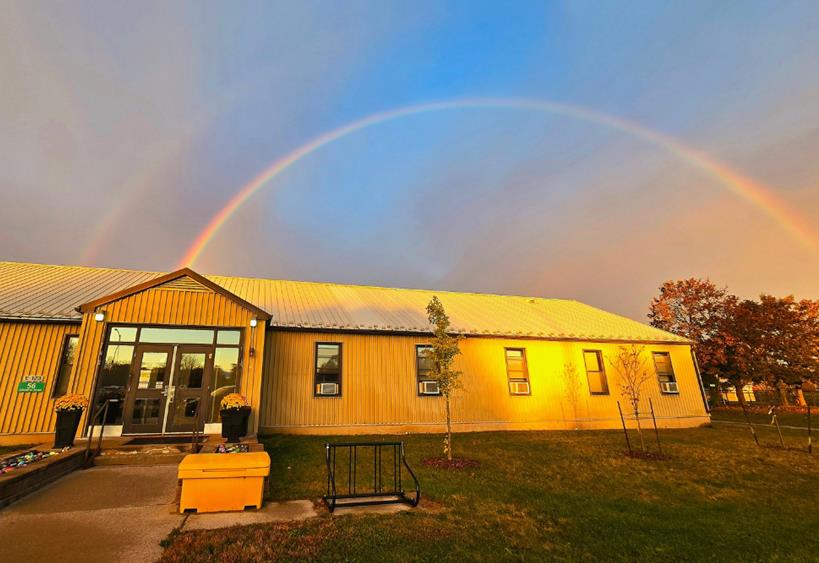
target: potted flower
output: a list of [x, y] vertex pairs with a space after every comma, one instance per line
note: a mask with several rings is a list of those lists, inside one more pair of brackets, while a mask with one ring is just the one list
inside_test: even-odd
[[233, 443], [239, 442], [241, 437], [247, 434], [248, 419], [250, 412], [250, 407], [246, 398], [238, 393], [231, 393], [222, 398], [220, 405], [221, 407], [220, 413], [222, 424], [222, 436], [226, 438], [228, 442]]
[[54, 448], [61, 448], [73, 446], [73, 443], [82, 413], [88, 407], [88, 400], [85, 396], [78, 394], [67, 394], [57, 399], [55, 403], [55, 410], [57, 414], [55, 433], [55, 439]]

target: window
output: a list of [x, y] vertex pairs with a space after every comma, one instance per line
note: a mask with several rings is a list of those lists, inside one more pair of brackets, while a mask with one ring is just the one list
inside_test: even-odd
[[609, 391], [602, 356], [602, 352], [598, 350], [584, 350], [583, 355], [588, 380], [589, 390], [592, 395], [608, 395]]
[[137, 338], [137, 327], [116, 326], [112, 326], [109, 336], [109, 342], [116, 343], [126, 343], [135, 342]]
[[679, 394], [678, 387], [671, 362], [669, 352], [653, 352], [653, 357], [655, 368], [660, 386], [661, 392], [665, 394]]
[[55, 380], [52, 397], [55, 398], [65, 395], [67, 391], [69, 380], [76, 355], [76, 350], [79, 337], [76, 335], [67, 335], [64, 340]]
[[212, 344], [214, 340], [214, 330], [204, 329], [171, 328], [157, 327], [145, 327], [140, 330], [139, 339], [140, 343], [160, 343], [183, 344]]
[[515, 395], [530, 395], [530, 389], [526, 359], [525, 349], [519, 348], [506, 348], [505, 353], [506, 367], [510, 394]]
[[217, 334], [217, 344], [224, 345], [240, 345], [240, 330], [219, 330]]
[[433, 363], [431, 355], [432, 350], [432, 346], [428, 345], [416, 345], [416, 365], [417, 375], [418, 395], [423, 396], [427, 396], [431, 395], [436, 396], [440, 395], [440, 390], [437, 381], [431, 378]]
[[109, 344], [106, 349], [105, 356], [99, 374], [96, 394], [95, 409], [100, 407], [108, 398], [114, 401], [109, 406], [108, 414], [106, 418], [106, 424], [122, 424], [122, 408], [130, 374], [132, 360], [134, 355], [134, 345]]
[[341, 343], [316, 343], [315, 370], [315, 381], [314, 396], [341, 396]]
[[221, 422], [220, 411], [220, 403], [223, 397], [230, 393], [236, 392], [238, 388], [238, 384], [241, 367], [240, 364], [240, 351], [238, 347], [217, 347], [215, 351], [213, 366], [213, 382], [211, 385], [212, 390], [209, 395], [211, 404], [210, 407], [210, 417], [209, 421], [213, 423]]

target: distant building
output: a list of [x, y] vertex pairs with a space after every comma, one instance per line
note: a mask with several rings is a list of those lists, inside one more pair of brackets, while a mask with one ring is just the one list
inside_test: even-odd
[[[167, 274], [137, 271], [0, 262], [0, 442], [21, 442], [55, 430], [54, 399], [64, 393], [84, 393], [97, 406], [111, 398], [106, 434], [157, 434], [190, 433], [197, 419], [206, 433], [220, 431], [219, 401], [226, 394], [238, 389], [252, 404], [250, 431], [326, 434], [436, 432], [444, 429], [444, 408], [424, 353], [431, 335], [424, 307], [437, 294], [451, 318], [453, 331], [464, 335], [456, 368], [463, 371], [463, 387], [453, 399], [454, 428], [459, 431], [542, 429], [611, 428], [620, 426], [616, 402], [620, 398], [617, 377], [610, 363], [620, 344], [645, 344], [648, 366], [656, 376], [644, 391], [653, 401], [661, 427], [690, 427], [709, 422], [702, 389], [687, 339], [571, 300], [565, 300], [200, 275], [188, 268]], [[576, 377], [567, 383], [563, 366], [573, 363]], [[87, 433], [87, 414], [78, 432]], [[43, 385], [25, 385], [20, 382], [41, 380]]]

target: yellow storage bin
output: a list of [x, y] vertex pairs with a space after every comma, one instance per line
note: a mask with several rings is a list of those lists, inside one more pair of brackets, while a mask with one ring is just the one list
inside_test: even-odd
[[183, 459], [178, 468], [178, 477], [182, 482], [182, 488], [179, 511], [194, 510], [201, 512], [240, 511], [248, 507], [261, 508], [263, 498], [264, 480], [270, 473], [270, 458], [266, 452], [251, 452], [249, 453], [217, 454], [190, 454]]

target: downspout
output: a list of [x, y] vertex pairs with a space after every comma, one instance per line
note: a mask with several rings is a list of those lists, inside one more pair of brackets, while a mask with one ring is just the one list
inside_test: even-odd
[[689, 348], [697, 377], [701, 394], [701, 396], [706, 412], [710, 414], [711, 410], [706, 397], [699, 367], [695, 352], [693, 346], [689, 346]]

